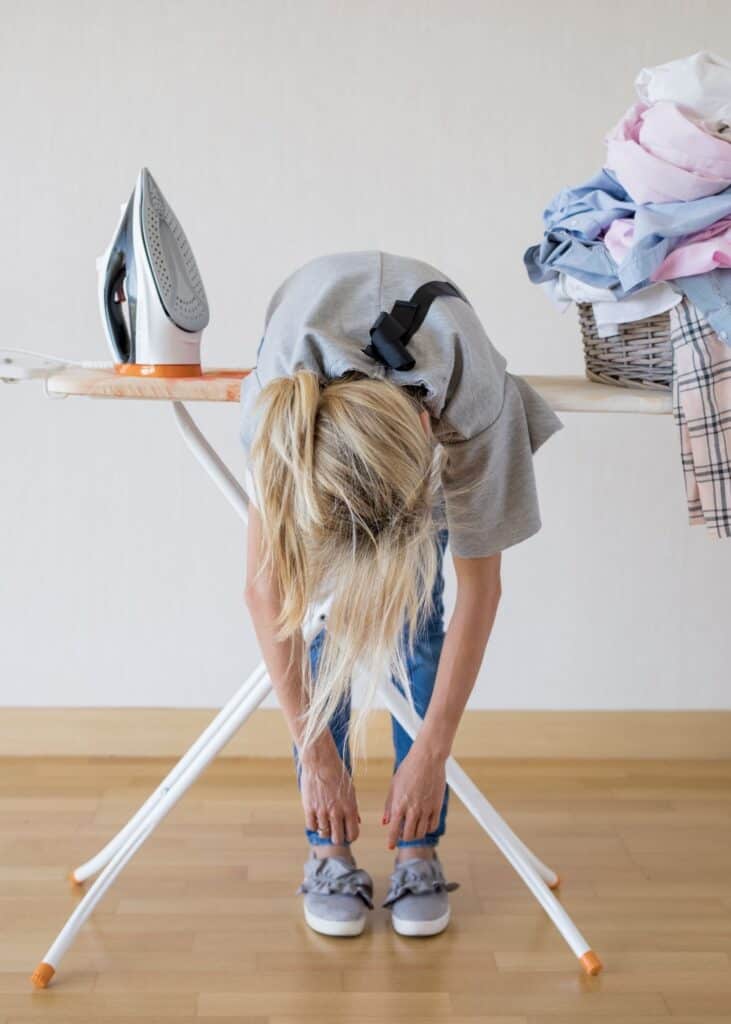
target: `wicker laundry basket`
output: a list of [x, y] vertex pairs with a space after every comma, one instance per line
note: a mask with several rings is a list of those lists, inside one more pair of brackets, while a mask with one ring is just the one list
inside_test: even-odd
[[583, 342], [587, 379], [623, 387], [631, 387], [658, 390], [669, 390], [672, 385], [673, 354], [670, 332], [670, 314], [666, 312], [646, 319], [635, 321], [617, 326], [618, 333], [603, 338], [599, 337], [591, 303], [579, 303], [578, 308], [580, 326]]

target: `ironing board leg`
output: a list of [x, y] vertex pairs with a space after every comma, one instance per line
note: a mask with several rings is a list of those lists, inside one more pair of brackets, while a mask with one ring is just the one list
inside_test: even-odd
[[148, 816], [153, 808], [165, 795], [177, 780], [199, 756], [203, 755], [209, 744], [220, 729], [255, 687], [266, 676], [265, 667], [262, 663], [222, 709], [130, 820], [94, 857], [74, 869], [70, 876], [72, 882], [80, 884], [101, 870], [109, 861], [126, 840]]
[[197, 426], [183, 403], [179, 401], [172, 402], [173, 412], [180, 432], [188, 448], [222, 494], [232, 506], [244, 523], [248, 524], [248, 495], [202, 433]]
[[[74, 884], [82, 883], [102, 869], [130, 835], [151, 813], [153, 809], [181, 776], [200, 761], [208, 763], [208, 747], [214, 742], [219, 731], [226, 726], [230, 717], [238, 712], [240, 706], [259, 683], [267, 677], [265, 664], [261, 663], [188, 750], [125, 826], [92, 858], [75, 869], [69, 877]], [[312, 617], [308, 626], [303, 631], [306, 642], [320, 624], [320, 614]]]
[[272, 685], [265, 674], [250, 690], [246, 699], [242, 700], [235, 711], [211, 739], [202, 753], [166, 790], [164, 794], [139, 824], [127, 834], [101, 873], [77, 906], [32, 976], [33, 984], [40, 988], [47, 986], [79, 930], [113, 882], [137, 851], [207, 766], [218, 754], [269, 693]]
[[[533, 894], [551, 919], [588, 974], [595, 975], [601, 971], [601, 962], [549, 888], [549, 884], [557, 879], [554, 873], [539, 861], [515, 835], [453, 757], [449, 757], [446, 767], [446, 780], [458, 797], [493, 841]], [[420, 720], [414, 714], [408, 702], [389, 681], [381, 687], [385, 705], [413, 740], [420, 726]]]

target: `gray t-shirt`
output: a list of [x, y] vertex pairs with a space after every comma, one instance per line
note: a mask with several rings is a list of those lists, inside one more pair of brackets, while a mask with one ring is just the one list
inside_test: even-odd
[[416, 365], [409, 371], [397, 371], [362, 351], [370, 342], [369, 330], [382, 311], [390, 312], [396, 299], [408, 300], [421, 285], [437, 279], [458, 286], [440, 270], [421, 261], [378, 251], [362, 251], [324, 255], [302, 266], [284, 281], [270, 301], [254, 370], [244, 379], [241, 392], [241, 440], [248, 454], [256, 429], [255, 399], [269, 380], [305, 369], [316, 372], [324, 382], [351, 370], [423, 389], [421, 401], [430, 414], [434, 438], [447, 452], [441, 483], [450, 548], [459, 557], [481, 557], [492, 555], [535, 534], [541, 526], [532, 455], [562, 424], [545, 400], [521, 378], [506, 371], [506, 360], [491, 343], [473, 308], [460, 297], [442, 296], [433, 301], [425, 319], [407, 345]]

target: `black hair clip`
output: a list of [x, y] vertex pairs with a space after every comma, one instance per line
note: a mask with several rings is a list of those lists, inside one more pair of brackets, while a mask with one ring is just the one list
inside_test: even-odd
[[440, 296], [455, 296], [467, 301], [460, 291], [448, 282], [434, 281], [422, 285], [414, 294], [410, 300], [396, 300], [391, 312], [381, 312], [370, 330], [371, 344], [361, 351], [397, 371], [407, 371], [415, 367], [415, 360], [407, 351], [406, 346], [423, 322], [434, 299]]

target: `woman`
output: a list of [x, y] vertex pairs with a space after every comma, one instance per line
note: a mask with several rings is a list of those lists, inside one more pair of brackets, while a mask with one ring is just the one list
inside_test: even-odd
[[[356, 865], [352, 850], [361, 824], [352, 777], [353, 747], [374, 692], [388, 673], [424, 720], [414, 743], [394, 721], [395, 763], [382, 821], [396, 858], [387, 900], [394, 929], [404, 935], [432, 935], [444, 930], [449, 920], [449, 890], [435, 849], [445, 830], [449, 796], [444, 767], [481, 663], [500, 599], [500, 551], [534, 534], [541, 526], [531, 456], [562, 424], [541, 397], [520, 378], [509, 374], [467, 299], [443, 273], [423, 262], [377, 251], [330, 254], [302, 266], [281, 285], [270, 302], [256, 367], [242, 384], [242, 440], [248, 453], [247, 487], [250, 497], [246, 599], [272, 682], [290, 729], [310, 851], [303, 884], [305, 919], [312, 929], [331, 935], [360, 934], [374, 890], [370, 876]], [[456, 607], [444, 632], [442, 557], [448, 539], [457, 578]], [[308, 607], [331, 596], [325, 625], [307, 650], [301, 631]], [[365, 677], [365, 692], [359, 717], [351, 725], [350, 684], [355, 672]]]

